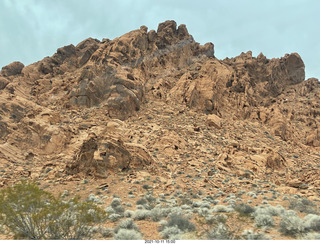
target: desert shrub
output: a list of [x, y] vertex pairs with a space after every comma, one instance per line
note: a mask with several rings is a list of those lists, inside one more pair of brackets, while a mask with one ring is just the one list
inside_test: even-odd
[[192, 203], [192, 207], [196, 208], [201, 206], [202, 202], [193, 201]]
[[283, 206], [279, 205], [275, 206], [273, 206], [273, 211], [271, 210], [269, 210], [272, 215], [275, 216], [280, 216], [286, 212], [285, 208]]
[[209, 209], [207, 208], [199, 208], [198, 211], [199, 216], [204, 217], [208, 216], [210, 213]]
[[113, 235], [113, 229], [109, 228], [102, 227], [100, 230], [100, 234], [104, 237], [106, 238], [114, 236]]
[[79, 198], [75, 198], [66, 202], [62, 202], [57, 198], [55, 203], [50, 206], [55, 210], [50, 212], [50, 217], [54, 217], [54, 220], [49, 222], [47, 232], [51, 235], [49, 239], [92, 239], [92, 234], [91, 232], [98, 222], [99, 223], [106, 219], [105, 213], [102, 209], [98, 207], [93, 203], [79, 202]]
[[247, 216], [254, 212], [255, 211], [254, 208], [249, 205], [242, 203], [237, 205], [236, 205], [234, 209], [242, 216]]
[[232, 212], [233, 210], [233, 208], [229, 206], [219, 205], [217, 205], [213, 207], [212, 210], [214, 212], [219, 212], [217, 213], [222, 212]]
[[123, 215], [124, 211], [125, 211], [123, 207], [120, 205], [112, 208], [116, 211], [115, 212], [121, 215]]
[[252, 230], [244, 230], [242, 234], [243, 238], [247, 240], [270, 240], [270, 237], [265, 235], [262, 233], [257, 233]]
[[218, 214], [220, 215], [208, 215], [205, 219], [206, 223], [210, 225], [216, 225], [220, 223], [221, 223], [225, 224], [227, 219], [227, 216], [223, 214]]
[[143, 184], [143, 189], [149, 190], [147, 189], [152, 189], [152, 187], [146, 184], [144, 186]]
[[139, 228], [134, 222], [132, 219], [128, 219], [121, 221], [119, 225], [116, 228], [115, 226], [114, 233], [115, 233], [114, 238], [117, 240], [140, 240], [142, 239], [142, 235], [140, 232]]
[[320, 240], [320, 233], [308, 233], [306, 234], [301, 237], [300, 238], [300, 239], [305, 240]]
[[114, 230], [115, 233], [118, 233], [120, 229], [124, 229], [131, 230], [139, 231], [139, 229], [137, 225], [136, 225], [132, 219], [127, 219], [120, 222], [120, 223]]
[[303, 221], [298, 217], [294, 211], [286, 211], [282, 217], [282, 218], [279, 224], [279, 230], [282, 234], [286, 235], [295, 236], [302, 234], [305, 230], [305, 228], [303, 224]]
[[138, 205], [142, 205], [147, 204], [147, 200], [144, 198], [142, 198], [136, 201], [137, 206]]
[[209, 231], [207, 235], [207, 239], [210, 240], [232, 240], [233, 238], [233, 237], [231, 233], [228, 229], [223, 223], [219, 223], [219, 224]]
[[211, 208], [210, 203], [206, 202], [202, 202], [204, 203], [201, 203], [200, 207], [203, 208], [211, 209], [209, 208]]
[[253, 198], [256, 198], [256, 193], [251, 191], [252, 192], [248, 192], [247, 195]]
[[102, 222], [105, 218], [105, 212], [93, 202], [82, 202], [76, 197], [67, 201], [63, 201], [60, 197], [56, 198], [50, 193], [40, 189], [35, 182], [29, 182], [23, 181], [13, 186], [3, 189], [0, 193], [0, 222], [4, 224], [14, 235], [15, 239], [88, 239], [92, 238], [93, 230], [98, 223]]
[[160, 207], [157, 207], [153, 208], [150, 212], [150, 213], [152, 221], [157, 222], [162, 218], [162, 209]]
[[148, 192], [143, 198], [137, 201], [137, 204], [143, 205], [145, 208], [146, 209], [150, 210], [154, 208], [156, 205], [156, 204], [160, 202], [157, 198], [154, 197], [152, 192]]
[[185, 204], [180, 207], [184, 210], [186, 210], [193, 209], [188, 205]]
[[136, 209], [139, 210], [145, 210], [145, 209], [144, 205], [136, 205]]
[[134, 216], [134, 211], [130, 210], [126, 210], [124, 213], [124, 217], [130, 218]]
[[111, 214], [107, 217], [113, 222], [115, 222], [119, 220], [122, 216], [120, 214], [114, 213], [112, 214]]
[[179, 216], [183, 214], [183, 211], [181, 207], [172, 207], [170, 210], [170, 214], [169, 212], [168, 217], [175, 216]]
[[195, 225], [192, 223], [186, 218], [181, 215], [173, 215], [169, 218], [167, 226], [171, 227], [176, 226], [182, 231], [185, 232], [191, 231], [195, 230]]
[[212, 200], [211, 203], [215, 205], [219, 203], [221, 201], [219, 200], [215, 199], [217, 200]]
[[184, 204], [188, 205], [192, 205], [193, 201], [191, 200], [189, 196], [185, 195], [178, 197], [180, 198], [179, 201], [179, 205], [186, 205]]
[[111, 206], [115, 213], [119, 214], [119, 215], [123, 216], [124, 211], [125, 211], [121, 204], [121, 199], [119, 198], [114, 198], [112, 201], [110, 206]]
[[169, 223], [165, 220], [161, 220], [160, 222], [159, 220], [159, 224], [158, 231], [160, 232], [164, 230], [164, 229], [168, 224]]
[[320, 233], [320, 216], [318, 215], [313, 214], [309, 214], [304, 217], [304, 223], [303, 223], [306, 230], [308, 230], [319, 231]]
[[[87, 199], [87, 201], [91, 201], [96, 203], [99, 204], [103, 204], [104, 202], [104, 201], [100, 199], [100, 198], [96, 196], [92, 193], [91, 193]], [[68, 196], [69, 195], [67, 192], [67, 195], [65, 193], [67, 191], [64, 191], [64, 193], [63, 192], [62, 196]]]
[[317, 204], [315, 204], [309, 200], [304, 198], [298, 198], [300, 199], [295, 198], [291, 198], [290, 200], [289, 198], [289, 209], [296, 210], [304, 213], [311, 214], [317, 214], [316, 205]]
[[165, 208], [161, 208], [161, 211], [162, 217], [167, 217], [171, 212], [171, 208], [163, 207]]
[[236, 206], [236, 200], [232, 199], [230, 199], [227, 201], [229, 205], [233, 207]]
[[112, 202], [111, 203], [111, 207], [114, 208], [115, 208], [121, 205], [121, 199], [119, 198], [113, 198]]
[[166, 226], [161, 233], [160, 233], [163, 238], [173, 240], [177, 240], [181, 239], [181, 235], [184, 233], [176, 226]]
[[260, 206], [256, 208], [254, 214], [253, 212], [253, 216], [264, 215], [275, 216], [279, 216], [285, 212], [285, 209], [281, 206], [279, 205], [275, 207], [273, 206], [269, 205], [267, 206]]
[[141, 233], [135, 230], [131, 229], [121, 229], [115, 234], [114, 239], [117, 240], [142, 240], [143, 237]]
[[151, 211], [149, 210], [137, 210], [134, 214], [134, 216], [133, 216], [135, 220], [143, 220], [147, 219], [151, 217]]
[[272, 216], [265, 214], [255, 215], [255, 220], [256, 226], [260, 227], [264, 226], [265, 227], [269, 227], [274, 226], [274, 220]]
[[145, 195], [145, 199], [147, 200], [148, 204], [152, 206], [155, 205], [157, 199], [153, 196], [152, 192], [149, 193]]
[[5, 232], [5, 228], [1, 223], [0, 226], [0, 234], [4, 234], [6, 231]]
[[109, 214], [109, 215], [112, 214], [116, 213], [116, 211], [110, 206], [109, 206], [105, 208], [105, 212]]

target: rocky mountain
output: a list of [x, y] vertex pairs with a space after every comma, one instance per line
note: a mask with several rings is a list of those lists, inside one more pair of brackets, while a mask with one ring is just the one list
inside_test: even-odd
[[[320, 186], [320, 102], [320, 82], [315, 78], [305, 80], [305, 66], [298, 53], [287, 54], [281, 58], [268, 59], [261, 53], [256, 57], [249, 51], [236, 57], [219, 60], [214, 55], [214, 46], [211, 42], [204, 45], [197, 43], [189, 33], [185, 25], [178, 25], [173, 20], [160, 23], [156, 32], [144, 26], [112, 40], [106, 39], [100, 40], [89, 38], [76, 45], [69, 45], [58, 49], [54, 55], [27, 66], [17, 61], [3, 67], [0, 74], [0, 186], [5, 187], [23, 178], [37, 180], [44, 188], [57, 193], [65, 189], [86, 197], [91, 189], [102, 186], [108, 186], [108, 190], [125, 198], [134, 187], [138, 193], [144, 191], [140, 185], [135, 186], [134, 181], [147, 182], [152, 179], [150, 184], [155, 194], [170, 193], [178, 189], [184, 192], [202, 192], [207, 195], [213, 195], [220, 191], [233, 194], [241, 190], [250, 190], [258, 184], [265, 188], [271, 187], [282, 194], [298, 194], [311, 200], [319, 200]], [[76, 191], [83, 180], [89, 181], [90, 189]]]

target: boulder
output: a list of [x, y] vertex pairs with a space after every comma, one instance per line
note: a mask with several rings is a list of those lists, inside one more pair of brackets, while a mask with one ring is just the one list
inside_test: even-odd
[[0, 90], [2, 90], [9, 84], [9, 80], [3, 77], [0, 77]]
[[16, 61], [8, 65], [3, 67], [0, 73], [0, 75], [7, 77], [10, 76], [17, 75], [21, 74], [23, 67], [24, 69], [24, 64], [20, 62]]
[[215, 114], [211, 114], [207, 116], [207, 120], [206, 122], [209, 127], [214, 127], [218, 129], [221, 129], [222, 125], [222, 119], [216, 115]]

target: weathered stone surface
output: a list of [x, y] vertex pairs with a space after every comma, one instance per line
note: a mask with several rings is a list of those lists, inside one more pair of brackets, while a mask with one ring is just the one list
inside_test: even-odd
[[222, 125], [222, 121], [221, 118], [216, 115], [212, 114], [210, 114], [209, 116], [208, 114], [207, 121], [208, 126], [212, 126], [218, 129], [221, 129]]
[[0, 78], [0, 90], [2, 90], [9, 84], [9, 80], [5, 79], [7, 78], [1, 77]]
[[21, 73], [22, 69], [24, 68], [24, 64], [20, 62], [16, 61], [6, 66], [2, 67], [0, 74], [1, 75], [5, 77], [16, 75], [22, 74]]
[[[236, 194], [242, 187], [249, 191], [258, 187], [272, 187], [276, 191], [314, 196], [320, 188], [318, 166], [319, 162], [320, 84], [314, 77], [305, 81], [304, 63], [297, 53], [288, 54], [281, 58], [268, 59], [262, 53], [255, 57], [249, 51], [236, 57], [219, 60], [214, 55], [214, 46], [211, 42], [204, 45], [197, 43], [189, 33], [185, 25], [178, 25], [172, 20], [160, 24], [157, 30], [150, 30], [145, 26], [116, 38], [99, 40], [89, 38], [76, 45], [69, 45], [58, 49], [54, 55], [27, 66], [9, 64], [0, 74], [0, 186], [10, 185], [22, 177], [40, 181], [52, 189], [68, 185], [72, 188], [81, 180], [93, 187], [92, 182], [103, 181], [104, 189], [107, 185], [123, 194], [136, 181], [147, 183], [156, 194], [178, 189], [185, 192], [194, 191], [215, 196], [217, 190]], [[142, 185], [137, 184], [137, 192], [141, 193]]]

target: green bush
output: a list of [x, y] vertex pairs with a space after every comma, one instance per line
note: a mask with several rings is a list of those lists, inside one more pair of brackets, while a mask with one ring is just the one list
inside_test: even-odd
[[50, 193], [40, 189], [35, 182], [30, 182], [22, 181], [22, 182], [2, 190], [0, 193], [0, 223], [7, 227], [13, 233], [16, 239], [91, 239], [93, 234], [93, 228], [105, 219], [105, 212], [92, 202], [82, 202], [76, 197], [68, 201], [63, 201], [60, 197], [56, 198]]

